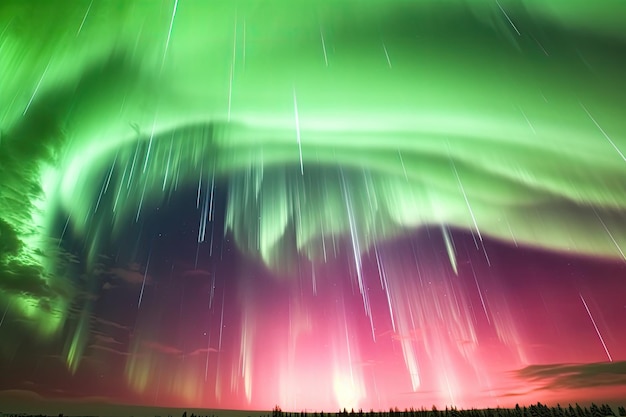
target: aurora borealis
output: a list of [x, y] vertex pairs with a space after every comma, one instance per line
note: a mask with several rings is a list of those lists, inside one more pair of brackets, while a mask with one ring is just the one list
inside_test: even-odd
[[0, 315], [0, 391], [33, 392], [44, 397], [83, 400], [97, 397], [114, 403], [244, 409], [280, 407], [287, 410], [440, 406], [483, 407], [529, 402], [566, 402], [623, 399], [626, 388], [626, 225], [626, 28], [626, 5], [620, 1], [455, 0], [321, 1], [250, 0], [32, 1], [7, 0], [0, 3]]

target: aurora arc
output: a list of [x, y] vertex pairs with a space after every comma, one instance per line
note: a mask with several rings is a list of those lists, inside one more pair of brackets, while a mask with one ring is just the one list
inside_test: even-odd
[[178, 187], [197, 185], [205, 196], [214, 177], [229, 182], [227, 225], [242, 250], [260, 258], [272, 269], [286, 268], [297, 253], [319, 260], [327, 239], [350, 235], [356, 251], [423, 225], [442, 225], [466, 229], [482, 236], [553, 250], [622, 258], [626, 240], [623, 224], [626, 202], [626, 126], [623, 121], [624, 85], [621, 81], [626, 38], [622, 27], [626, 6], [617, 1], [560, 3], [531, 1], [467, 2], [297, 2], [271, 1], [222, 3], [180, 0], [162, 7], [150, 2], [3, 2], [0, 11], [0, 286], [13, 309], [36, 320], [42, 333], [54, 333], [61, 327], [74, 294], [62, 273], [72, 260], [58, 248], [59, 234], [54, 219], [66, 216], [72, 232], [85, 237], [91, 262], [97, 258], [99, 247], [141, 216], [141, 208], [169, 199]]

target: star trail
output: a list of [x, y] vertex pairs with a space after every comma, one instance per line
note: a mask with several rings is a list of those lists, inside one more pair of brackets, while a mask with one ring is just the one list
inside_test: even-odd
[[626, 316], [626, 126], [623, 113], [626, 106], [626, 6], [618, 0], [550, 2], [524, 0], [476, 1], [227, 1], [9, 1], [0, 4], [0, 312], [0, 390], [74, 401], [100, 397], [114, 403], [242, 409], [324, 410], [430, 406], [491, 407], [540, 402], [612, 401], [623, 398], [626, 337], [621, 330]]

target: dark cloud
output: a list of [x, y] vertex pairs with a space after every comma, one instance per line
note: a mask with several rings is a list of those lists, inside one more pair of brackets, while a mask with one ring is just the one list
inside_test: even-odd
[[[11, 294], [28, 294], [45, 301], [59, 296], [68, 298], [72, 292], [68, 283], [62, 283], [57, 279], [54, 286], [52, 286], [41, 265], [28, 259], [28, 256], [20, 256], [23, 246], [16, 231], [7, 221], [0, 218], [0, 291]], [[53, 255], [60, 258], [59, 265], [65, 265], [66, 259], [59, 256], [68, 254], [57, 251]], [[34, 252], [39, 256], [46, 257], [44, 253]]]
[[13, 293], [25, 293], [40, 297], [46, 297], [51, 295], [51, 290], [43, 276], [41, 266], [25, 264], [14, 261], [8, 261], [10, 262], [0, 263], [0, 289], [6, 292]]
[[573, 389], [595, 387], [613, 386], [626, 385], [626, 361], [621, 361], [617, 362], [606, 362], [582, 364], [566, 364], [532, 365], [516, 371], [517, 376], [522, 379], [528, 381], [542, 384], [541, 389], [551, 390], [554, 389]]
[[16, 233], [7, 222], [0, 218], [0, 261], [1, 263], [6, 256], [17, 254], [21, 246], [21, 242], [18, 238]]
[[128, 284], [133, 285], [142, 285], [144, 282], [144, 276], [145, 278], [145, 284], [149, 284], [153, 281], [150, 275], [140, 271], [140, 266], [137, 264], [133, 264], [126, 268], [114, 268], [109, 271], [115, 279], [116, 278]]

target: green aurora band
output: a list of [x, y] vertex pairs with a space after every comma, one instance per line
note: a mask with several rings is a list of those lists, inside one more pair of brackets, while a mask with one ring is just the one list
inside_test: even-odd
[[[60, 248], [59, 217], [67, 219], [71, 232], [88, 242], [86, 271], [96, 262], [101, 247], [139, 219], [143, 208], [164, 203], [181, 187], [198, 187], [204, 218], [211, 221], [211, 183], [228, 182], [227, 227], [242, 250], [261, 259], [274, 271], [288, 270], [299, 254], [320, 260], [337, 237], [350, 236], [356, 257], [376, 243], [428, 224], [467, 229], [477, 235], [546, 249], [607, 257], [624, 257], [626, 198], [626, 85], [623, 81], [626, 56], [626, 5], [621, 1], [539, 1], [535, 0], [463, 1], [178, 1], [90, 1], [2, 1], [0, 15], [0, 296], [46, 336], [62, 329], [78, 291], [69, 277], [76, 260]], [[68, 368], [76, 370], [85, 333], [85, 312], [67, 349]]]

